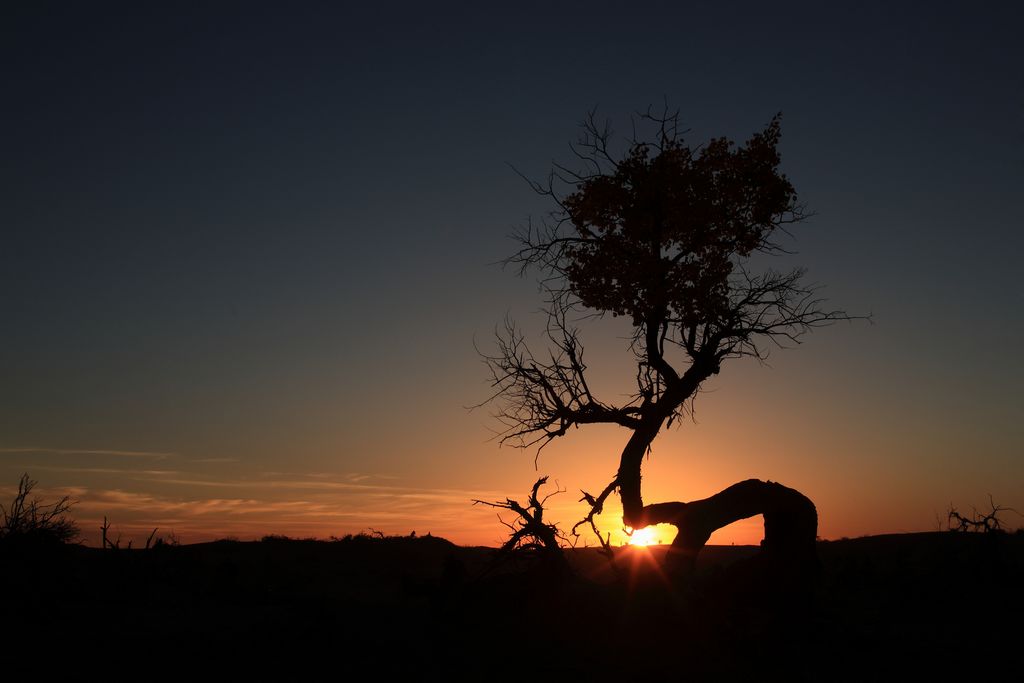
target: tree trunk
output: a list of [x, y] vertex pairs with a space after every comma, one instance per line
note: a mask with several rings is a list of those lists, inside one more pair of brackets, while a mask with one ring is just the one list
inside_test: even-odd
[[[812, 562], [816, 559], [817, 513], [812, 501], [799, 492], [774, 482], [752, 479], [737, 483], [708, 498], [688, 503], [672, 502], [644, 505], [641, 493], [641, 468], [643, 459], [667, 417], [662, 411], [649, 413], [634, 431], [622, 452], [616, 480], [623, 508], [623, 523], [635, 530], [654, 524], [667, 523], [677, 527], [678, 533], [673, 542], [671, 557], [685, 569], [692, 569], [698, 554], [714, 531], [731, 523], [760, 514], [764, 516], [765, 526], [762, 555], [785, 564], [807, 560]], [[672, 400], [691, 395], [701, 380], [713, 372], [702, 367], [691, 377], [684, 377], [685, 382], [676, 386]]]
[[645, 506], [643, 517], [648, 524], [668, 523], [677, 527], [678, 533], [672, 545], [672, 558], [687, 569], [691, 569], [699, 553], [714, 531], [736, 521], [760, 514], [764, 516], [764, 539], [761, 546], [764, 554], [785, 563], [811, 561], [816, 557], [817, 513], [814, 504], [800, 492], [777, 483], [750, 479], [733, 485], [706, 499], [685, 503], [674, 502]]
[[657, 522], [648, 522], [645, 518], [646, 509], [643, 504], [641, 492], [641, 463], [651, 444], [661, 427], [662, 420], [649, 420], [635, 430], [623, 450], [620, 460], [620, 467], [617, 474], [617, 480], [623, 508], [623, 522], [636, 530]]
[[[648, 521], [645, 516], [650, 506], [643, 506], [641, 491], [641, 468], [643, 459], [664, 424], [685, 401], [694, 395], [703, 381], [718, 372], [718, 363], [713, 354], [695, 358], [694, 362], [682, 377], [671, 383], [657, 404], [646, 406], [639, 425], [635, 428], [620, 457], [620, 466], [616, 478], [623, 507], [623, 522], [634, 529], [669, 520]], [[657, 337], [648, 337], [648, 349], [656, 348]], [[665, 364], [659, 353], [652, 361], [652, 365]], [[657, 329], [659, 325], [649, 326], [649, 329]]]

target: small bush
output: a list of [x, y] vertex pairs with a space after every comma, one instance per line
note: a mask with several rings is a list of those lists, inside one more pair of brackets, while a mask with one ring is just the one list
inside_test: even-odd
[[950, 531], [990, 533], [1005, 533], [1003, 526], [1004, 520], [1000, 518], [1001, 514], [1008, 511], [1021, 514], [1012, 508], [995, 504], [990, 494], [990, 503], [991, 511], [987, 513], [979, 512], [975, 507], [971, 516], [963, 515], [951, 504], [948, 513], [948, 527]]
[[0, 541], [7, 544], [15, 542], [46, 543], [70, 543], [77, 540], [80, 533], [77, 524], [66, 515], [74, 503], [69, 497], [65, 496], [53, 504], [44, 504], [37, 498], [29, 499], [29, 495], [37, 484], [26, 472], [20, 479], [18, 491], [9, 506], [0, 505]]
[[262, 543], [276, 543], [289, 542], [294, 540], [286, 535], [280, 534], [269, 534], [262, 537], [261, 540]]

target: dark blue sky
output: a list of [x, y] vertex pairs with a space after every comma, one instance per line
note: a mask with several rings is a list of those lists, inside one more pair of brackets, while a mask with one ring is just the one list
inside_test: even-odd
[[[886, 507], [893, 528], [920, 528], [949, 498], [1022, 489], [1024, 299], [1020, 210], [1024, 172], [1024, 14], [1015, 3], [797, 5], [696, 3], [517, 5], [514, 9], [398, 2], [378, 8], [247, 3], [186, 4], [28, 3], [0, 10], [0, 81], [2, 85], [0, 179], [0, 471], [11, 484], [25, 467], [55, 485], [146, 491], [170, 500], [200, 496], [196, 491], [95, 470], [129, 470], [111, 454], [79, 458], [46, 450], [171, 452], [178, 461], [233, 460], [233, 468], [197, 473], [211, 481], [252, 478], [269, 471], [370, 473], [425, 487], [518, 488], [533, 476], [529, 458], [490, 449], [483, 415], [461, 410], [487, 393], [473, 347], [508, 310], [523, 317], [539, 304], [533, 285], [489, 265], [509, 253], [511, 229], [547, 208], [507, 166], [541, 177], [553, 160], [566, 160], [577, 122], [594, 106], [626, 132], [629, 113], [669, 99], [697, 140], [719, 135], [743, 139], [783, 111], [783, 167], [817, 216], [796, 231], [799, 258], [838, 306], [874, 315], [874, 324], [829, 329], [767, 371], [741, 365], [714, 396], [705, 434], [754, 419], [760, 389], [779, 418], [816, 424], [799, 448], [838, 451], [811, 464], [765, 459], [763, 476], [806, 480], [831, 496], [841, 480], [892, 481], [873, 506], [920, 485], [914, 508]], [[603, 480], [616, 461], [613, 447], [584, 476]], [[867, 503], [850, 492], [836, 510], [850, 517]], [[1017, 492], [1003, 502], [1024, 507]]]

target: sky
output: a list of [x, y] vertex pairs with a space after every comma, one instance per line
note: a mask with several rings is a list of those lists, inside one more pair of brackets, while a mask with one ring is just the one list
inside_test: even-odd
[[[552, 208], [515, 173], [541, 178], [555, 162], [568, 162], [580, 120], [593, 109], [626, 134], [631, 113], [668, 101], [697, 142], [722, 135], [743, 141], [782, 111], [782, 167], [815, 216], [794, 230], [795, 259], [835, 306], [872, 319], [819, 329], [763, 366], [745, 359], [729, 362], [697, 398], [694, 419], [661, 433], [644, 468], [644, 501], [697, 500], [750, 477], [781, 481], [816, 502], [822, 538], [938, 529], [952, 504], [965, 511], [994, 502], [1024, 511], [1024, 299], [1020, 210], [1024, 162], [1024, 47], [1017, 33], [1024, 15], [1018, 3], [630, 3], [527, 3], [487, 8], [478, 3], [7, 3], [0, 12], [0, 494], [7, 499], [27, 471], [44, 500], [70, 494], [86, 543], [96, 543], [104, 515], [123, 538], [141, 542], [155, 526], [187, 542], [275, 533], [324, 538], [375, 529], [389, 534], [432, 533], [462, 544], [498, 545], [506, 532], [493, 511], [470, 501], [523, 497], [539, 475], [566, 491], [550, 499], [549, 518], [568, 528], [584, 514], [578, 490], [598, 491], [614, 476], [626, 431], [598, 426], [572, 431], [540, 455], [496, 444], [488, 408], [467, 410], [490, 395], [481, 357], [506, 314], [536, 330], [541, 302], [535, 273], [522, 278], [496, 264], [514, 249], [509, 233]], [[594, 379], [613, 393], [633, 380], [622, 330], [602, 320], [582, 330]], [[757, 517], [717, 531], [711, 543], [757, 543], [762, 528]], [[601, 517], [601, 527], [623, 540], [617, 503]]]

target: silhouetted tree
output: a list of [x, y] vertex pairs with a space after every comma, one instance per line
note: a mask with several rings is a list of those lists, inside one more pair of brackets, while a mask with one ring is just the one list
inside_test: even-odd
[[[778, 238], [808, 215], [788, 178], [779, 171], [780, 116], [740, 146], [722, 137], [694, 147], [687, 143], [678, 125], [678, 112], [648, 113], [634, 119], [634, 135], [620, 155], [613, 150], [614, 138], [608, 125], [598, 125], [592, 112], [581, 125], [582, 135], [571, 148], [580, 162], [579, 170], [556, 164], [545, 182], [528, 181], [535, 191], [554, 202], [553, 212], [538, 224], [530, 222], [516, 237], [520, 248], [506, 261], [523, 272], [537, 267], [548, 299], [547, 352], [534, 356], [519, 329], [509, 321], [498, 335], [496, 354], [484, 356], [491, 371], [502, 443], [540, 449], [573, 427], [593, 423], [617, 424], [632, 432], [621, 453], [617, 474], [597, 496], [583, 492], [591, 512], [575, 526], [594, 522], [612, 491], [620, 492], [624, 523], [635, 530], [659, 522], [676, 526], [675, 555], [693, 560], [714, 529], [759, 513], [765, 516], [765, 548], [814, 550], [817, 524], [816, 508], [803, 494], [775, 483], [749, 479], [702, 501], [643, 504], [640, 467], [657, 434], [685, 414], [705, 380], [718, 373], [726, 359], [749, 356], [764, 360], [770, 348], [791, 345], [812, 328], [851, 318], [843, 311], [826, 309], [814, 286], [804, 283], [804, 269], [755, 268], [752, 257], [786, 253]], [[624, 402], [612, 403], [592, 392], [574, 314], [623, 316], [632, 324], [630, 350], [636, 361], [636, 391]]]

